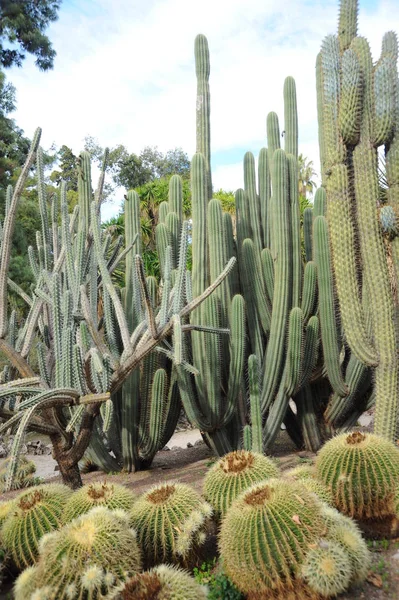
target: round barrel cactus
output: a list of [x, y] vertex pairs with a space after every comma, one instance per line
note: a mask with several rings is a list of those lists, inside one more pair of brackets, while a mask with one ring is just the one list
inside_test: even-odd
[[26, 568], [19, 576], [16, 580], [14, 586], [13, 590], [14, 596], [14, 600], [29, 600], [36, 589], [37, 585], [37, 565], [33, 565], [33, 566]]
[[314, 465], [310, 464], [303, 464], [292, 468], [284, 472], [284, 476], [298, 480], [306, 479], [315, 477], [315, 470]]
[[134, 494], [124, 486], [117, 484], [112, 484], [105, 482], [96, 482], [84, 486], [73, 493], [66, 504], [63, 516], [64, 524], [79, 516], [88, 512], [96, 506], [104, 506], [112, 510], [121, 509], [127, 511], [131, 509], [136, 498]]
[[2, 543], [11, 556], [17, 568], [21, 570], [35, 562], [38, 555], [38, 545], [41, 538], [46, 534], [57, 529], [62, 525], [61, 518], [67, 500], [72, 493], [69, 487], [59, 484], [50, 484], [33, 487], [21, 493], [16, 499], [14, 504], [3, 524], [2, 531]]
[[212, 513], [212, 507], [203, 500], [195, 490], [185, 484], [169, 483], [154, 486], [141, 496], [134, 504], [130, 512], [132, 526], [136, 529], [139, 543], [143, 551], [146, 565], [150, 566], [164, 562], [186, 562], [190, 557], [195, 555], [200, 546], [205, 542], [208, 520]]
[[15, 503], [15, 501], [13, 500], [7, 500], [9, 501], [4, 501], [0, 502], [0, 528], [6, 519], [10, 513], [11, 510]]
[[315, 547], [310, 549], [307, 555], [301, 570], [302, 576], [310, 588], [315, 592], [320, 594], [326, 598], [334, 597], [345, 590], [349, 586], [352, 575], [352, 570], [348, 555], [340, 544], [325, 540], [321, 540]]
[[[16, 490], [34, 485], [35, 481], [35, 477], [36, 467], [33, 461], [28, 460], [26, 457], [22, 456], [19, 459], [17, 469], [13, 480], [12, 489]], [[0, 469], [0, 492], [4, 490], [4, 485], [6, 480], [10, 458], [7, 458], [3, 463]]]
[[394, 514], [394, 501], [395, 487], [399, 478], [399, 449], [392, 443], [374, 434], [357, 432], [341, 434], [332, 439], [323, 446], [318, 455], [316, 462], [316, 469], [317, 477], [328, 487], [332, 494], [334, 504], [338, 510], [349, 516], [360, 519], [369, 518], [377, 518]]
[[341, 545], [347, 554], [349, 558], [352, 569], [351, 583], [359, 583], [365, 579], [368, 573], [371, 562], [371, 555], [366, 543], [362, 536], [359, 528], [355, 522], [350, 518], [340, 513], [335, 509], [325, 506], [322, 510], [322, 514], [326, 527], [325, 538]]
[[205, 477], [203, 493], [208, 502], [211, 504], [217, 513], [224, 515], [238, 495], [255, 483], [271, 478], [279, 477], [279, 470], [272, 460], [261, 454], [245, 450], [238, 450], [225, 455], [210, 468]]
[[249, 595], [257, 593], [266, 597], [276, 592], [276, 597], [285, 597], [290, 590], [294, 590], [309, 546], [318, 542], [324, 529], [321, 513], [321, 504], [316, 497], [295, 481], [271, 479], [252, 486], [239, 496], [227, 512], [222, 522], [219, 543], [224, 570], [240, 591]]
[[41, 540], [39, 559], [37, 565], [36, 581], [40, 587], [35, 588], [38, 598], [40, 593], [47, 594], [49, 600], [68, 600], [78, 598], [94, 600], [103, 598], [123, 582], [137, 573], [141, 568], [140, 552], [136, 539], [136, 533], [129, 526], [126, 513], [122, 511], [111, 511], [104, 507], [95, 507], [88, 513], [74, 520], [58, 531], [49, 534]]
[[135, 598], [139, 599], [164, 600], [205, 600], [208, 596], [206, 587], [202, 586], [195, 581], [193, 577], [186, 572], [178, 568], [165, 565], [160, 565], [153, 569], [137, 575], [126, 582], [114, 595], [110, 597], [110, 600], [129, 600]]
[[330, 490], [320, 481], [315, 478], [315, 472], [313, 467], [309, 465], [303, 465], [292, 469], [284, 473], [287, 478], [295, 480], [302, 485], [309, 491], [315, 494], [320, 500], [329, 505], [333, 505], [333, 499]]

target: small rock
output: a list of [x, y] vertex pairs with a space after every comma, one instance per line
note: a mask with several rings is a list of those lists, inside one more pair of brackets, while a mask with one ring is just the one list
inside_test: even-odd
[[399, 562], [399, 550], [391, 557], [395, 560], [398, 560]]
[[202, 440], [198, 440], [194, 443], [194, 447], [196, 447], [200, 446], [204, 444], [203, 440], [201, 439]]
[[168, 446], [164, 446], [164, 448], [162, 448], [162, 451], [170, 451], [170, 448]]
[[193, 448], [193, 444], [190, 442], [187, 443], [187, 448]]
[[55, 464], [54, 471], [59, 471], [59, 465], [57, 464], [56, 466]]
[[176, 451], [181, 450], [181, 448], [177, 446], [173, 446], [171, 449], [172, 451]]

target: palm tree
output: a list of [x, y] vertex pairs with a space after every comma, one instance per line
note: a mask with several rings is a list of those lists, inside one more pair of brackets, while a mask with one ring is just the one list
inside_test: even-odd
[[313, 181], [313, 177], [317, 174], [313, 167], [313, 161], [309, 161], [303, 154], [300, 154], [298, 158], [299, 178], [299, 194], [306, 199], [308, 193], [311, 194], [313, 193], [313, 188], [315, 188], [317, 184]]

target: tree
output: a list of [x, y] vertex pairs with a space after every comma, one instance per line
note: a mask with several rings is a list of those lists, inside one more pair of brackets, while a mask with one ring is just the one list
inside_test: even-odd
[[[184, 179], [189, 179], [190, 169], [190, 161], [187, 154], [180, 148], [169, 150], [164, 154], [155, 147], [147, 146], [138, 154], [130, 153], [124, 145], [118, 145], [110, 149], [107, 170], [111, 177], [115, 186], [123, 187], [127, 190], [135, 189], [158, 179], [168, 179], [174, 174], [178, 174]], [[84, 149], [90, 153], [92, 157], [99, 165], [103, 161], [104, 150], [96, 139], [88, 135], [85, 139]]]
[[21, 66], [23, 61], [26, 57], [26, 52], [36, 57], [35, 63], [39, 69], [45, 71], [53, 68], [53, 64], [56, 53], [49, 39], [44, 33], [49, 24], [58, 18], [57, 13], [61, 4], [61, 0], [1, 0], [0, 5], [0, 64], [4, 67]]
[[313, 167], [313, 161], [309, 161], [303, 154], [300, 154], [298, 158], [299, 176], [299, 194], [306, 199], [308, 193], [312, 194], [316, 184], [313, 179], [317, 174]]

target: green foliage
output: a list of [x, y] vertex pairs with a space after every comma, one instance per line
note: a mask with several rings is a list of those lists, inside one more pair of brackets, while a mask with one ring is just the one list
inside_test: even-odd
[[5, 548], [10, 554], [17, 568], [21, 570], [25, 567], [34, 563], [37, 559], [40, 539], [46, 534], [53, 531], [61, 526], [61, 519], [66, 502], [72, 491], [68, 487], [58, 484], [51, 484], [34, 487], [19, 495], [14, 504], [12, 512], [8, 513], [1, 530], [2, 542]]
[[135, 532], [129, 528], [126, 514], [121, 511], [113, 512], [104, 507], [96, 507], [86, 514], [76, 519], [58, 531], [43, 538], [40, 545], [40, 552], [36, 574], [36, 593], [47, 591], [49, 600], [68, 600], [72, 597], [90, 599], [103, 597], [127, 579], [137, 573], [141, 568], [140, 552], [136, 540]]
[[205, 541], [207, 521], [213, 512], [210, 505], [204, 502], [196, 491], [185, 484], [169, 483], [154, 486], [142, 495], [134, 504], [129, 514], [132, 525], [137, 531], [137, 538], [142, 550], [146, 565], [150, 566], [164, 562], [180, 562], [187, 563], [196, 558], [196, 554]]
[[80, 516], [88, 512], [96, 506], [104, 506], [112, 510], [121, 509], [119, 510], [129, 511], [133, 505], [135, 500], [134, 494], [127, 488], [122, 485], [109, 483], [105, 482], [96, 482], [84, 486], [72, 494], [68, 500], [64, 509], [62, 517], [64, 523], [68, 523], [75, 518]]
[[233, 502], [241, 493], [252, 485], [266, 479], [278, 477], [279, 471], [277, 467], [272, 460], [261, 454], [244, 450], [238, 450], [225, 455], [221, 458], [210, 468], [205, 477], [204, 486], [204, 496], [209, 503], [213, 506], [217, 514], [224, 516]]
[[56, 53], [44, 31], [50, 23], [58, 19], [57, 15], [61, 2], [57, 0], [29, 0], [22, 2], [17, 2], [13, 0], [2, 0], [0, 11], [0, 62], [3, 67], [21, 66], [27, 52], [36, 57], [35, 64], [43, 71], [53, 68], [53, 63]]
[[210, 600], [243, 600], [244, 597], [227, 576], [222, 572], [214, 557], [213, 561], [203, 563], [199, 568], [195, 567], [193, 571], [195, 579], [201, 584], [207, 586], [209, 590], [207, 598]]
[[[295, 482], [273, 479], [254, 485], [241, 494], [227, 512], [221, 526], [219, 541], [219, 546], [224, 570], [234, 583], [243, 593], [266, 594], [274, 592], [284, 598], [286, 592], [296, 589], [296, 578], [299, 574], [309, 545], [317, 543], [323, 531], [323, 523], [321, 515], [321, 505], [317, 499], [300, 485]], [[253, 561], [254, 551], [257, 559]]]
[[221, 188], [213, 193], [212, 197], [220, 200], [224, 212], [226, 212], [235, 215], [236, 210], [235, 205], [235, 195], [233, 191], [226, 191]]
[[318, 455], [316, 462], [316, 475], [331, 491], [334, 504], [340, 511], [352, 517], [360, 518], [377, 518], [394, 514], [393, 500], [399, 474], [399, 451], [394, 444], [376, 435], [368, 433], [353, 432], [348, 434], [342, 434], [332, 439], [323, 446]]

